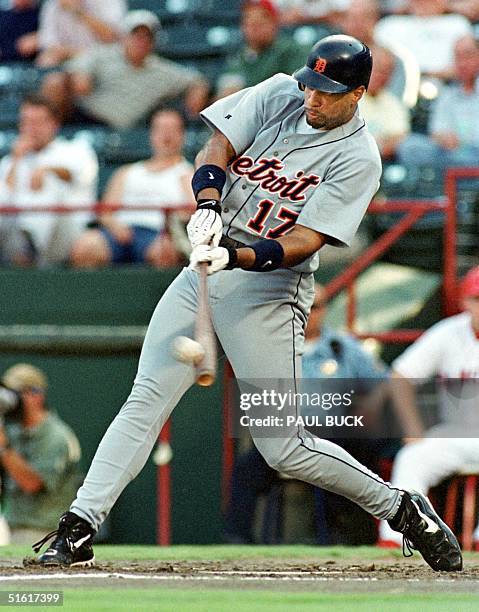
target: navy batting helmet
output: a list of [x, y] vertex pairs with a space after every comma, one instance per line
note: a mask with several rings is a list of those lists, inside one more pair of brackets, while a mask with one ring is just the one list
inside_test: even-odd
[[341, 93], [350, 91], [362, 85], [368, 88], [372, 67], [372, 55], [370, 50], [366, 45], [354, 38], [346, 35], [332, 35], [322, 39], [313, 46], [309, 55], [305, 66], [294, 72], [293, 76], [302, 85], [328, 93]]

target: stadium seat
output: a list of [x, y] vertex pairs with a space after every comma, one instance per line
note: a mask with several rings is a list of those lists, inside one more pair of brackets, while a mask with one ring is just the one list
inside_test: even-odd
[[301, 24], [303, 25], [283, 26], [281, 30], [283, 33], [290, 37], [299, 45], [305, 47], [305, 49], [309, 49], [314, 44], [321, 39], [332, 34], [338, 34], [339, 30], [325, 24]]
[[210, 23], [223, 24], [238, 24], [240, 19], [240, 9], [242, 0], [229, 0], [226, 2], [223, 0], [201, 0], [197, 2], [194, 12], [196, 18]]
[[188, 128], [186, 132], [184, 152], [187, 159], [192, 163], [193, 163], [196, 156], [199, 151], [205, 143], [209, 136], [211, 132], [206, 126], [201, 126], [203, 127]]
[[128, 0], [129, 10], [145, 9], [155, 13], [160, 19], [162, 25], [183, 19], [192, 13], [193, 9], [197, 6], [199, 0]]
[[454, 529], [458, 507], [458, 491], [460, 484], [463, 488], [462, 505], [462, 534], [461, 541], [463, 550], [470, 551], [473, 549], [473, 534], [476, 524], [476, 499], [478, 487], [479, 470], [479, 466], [467, 466], [452, 478], [447, 491], [444, 518], [445, 522]]
[[210, 84], [215, 84], [218, 77], [225, 69], [225, 61], [226, 59], [224, 55], [216, 56], [197, 57], [192, 60], [190, 59], [186, 61], [187, 65], [199, 71], [203, 75], [204, 75]]
[[[441, 260], [444, 219], [444, 212], [436, 210], [426, 214], [419, 219], [410, 230], [391, 246], [381, 259], [390, 263], [415, 267], [431, 271], [440, 271], [442, 264]], [[398, 164], [390, 164], [384, 166], [381, 182], [380, 195], [394, 205], [395, 200], [440, 200], [444, 198], [444, 188], [442, 174], [432, 167], [414, 168], [406, 168]], [[393, 226], [403, 217], [405, 213], [396, 213], [392, 212], [379, 215], [368, 215], [367, 222], [371, 235], [375, 239]]]
[[104, 164], [100, 164], [99, 170], [98, 191], [98, 199], [100, 200], [103, 196], [105, 192], [108, 182], [113, 174], [120, 166], [120, 164]]
[[0, 129], [15, 127], [17, 123], [19, 107], [24, 96], [28, 93], [37, 91], [45, 72], [28, 63], [10, 63], [0, 65]]
[[151, 155], [151, 149], [149, 139], [149, 128], [145, 127], [121, 131], [116, 131], [106, 132], [101, 155], [104, 161], [111, 164], [120, 164], [132, 162], [147, 158]]
[[13, 91], [12, 92], [0, 94], [0, 129], [14, 129], [17, 125], [19, 108], [23, 97]]
[[158, 40], [157, 50], [160, 55], [175, 60], [203, 57], [214, 57], [223, 56], [239, 45], [241, 38], [238, 26], [216, 25], [210, 26], [196, 22], [185, 21], [180, 23], [172, 24], [164, 28]]
[[40, 83], [43, 78], [45, 71], [36, 67], [29, 63], [9, 63], [0, 65], [0, 92], [14, 92], [22, 95], [28, 92], [37, 90]]
[[13, 130], [2, 130], [0, 133], [0, 158], [6, 155], [10, 152], [11, 147], [17, 135], [17, 132]]
[[411, 132], [427, 134], [430, 115], [433, 101], [424, 97], [419, 95], [416, 105], [411, 110]]
[[381, 180], [381, 194], [388, 199], [410, 199], [419, 200], [424, 199], [428, 200], [441, 198], [444, 194], [444, 181], [442, 173], [436, 168], [427, 166], [412, 168], [408, 168], [396, 163], [389, 164], [385, 163], [383, 169]]

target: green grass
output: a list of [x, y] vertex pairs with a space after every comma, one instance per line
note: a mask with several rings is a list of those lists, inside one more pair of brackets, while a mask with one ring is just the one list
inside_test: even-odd
[[[317, 558], [317, 560], [358, 558], [381, 559], [395, 557], [401, 558], [403, 553], [399, 550], [389, 550], [366, 546], [352, 547], [343, 546], [325, 547], [295, 545], [273, 546], [219, 545], [205, 545], [201, 546], [179, 545], [169, 547], [125, 545], [95, 545], [95, 554], [98, 560], [153, 560], [162, 561], [214, 560], [255, 559], [259, 558], [289, 560], [309, 558]], [[27, 546], [7, 546], [0, 549], [0, 557], [9, 559], [16, 558], [21, 558], [27, 554], [32, 554], [31, 548]]]
[[293, 607], [302, 612], [306, 612], [323, 609], [338, 612], [345, 610], [366, 611], [383, 611], [408, 610], [420, 608], [421, 612], [442, 610], [464, 612], [477, 610], [478, 604], [477, 598], [465, 595], [456, 598], [440, 596], [409, 596], [407, 601], [401, 602], [397, 595], [379, 595], [373, 598], [369, 595], [336, 595], [316, 593], [261, 592], [255, 591], [201, 591], [197, 590], [183, 591], [160, 589], [155, 589], [150, 591], [130, 590], [126, 592], [111, 592], [107, 601], [102, 591], [90, 591], [87, 597], [74, 591], [65, 591], [65, 610], [128, 610], [153, 609], [159, 612], [203, 612], [224, 612], [229, 609], [233, 612], [258, 612], [289, 611]]
[[[166, 547], [161, 547], [153, 545], [95, 545], [95, 555], [99, 562], [103, 561], [134, 560], [178, 561], [199, 560], [211, 561], [216, 560], [253, 559], [261, 558], [286, 560], [313, 559], [317, 558], [318, 562], [330, 559], [366, 559], [375, 560], [395, 558], [399, 559], [403, 557], [401, 549], [383, 549], [372, 546], [332, 546], [331, 547], [296, 545], [268, 546], [256, 545], [252, 546], [244, 545], [178, 545]], [[6, 546], [0, 548], [0, 558], [21, 560], [24, 556], [33, 554], [30, 546]], [[464, 553], [465, 561], [479, 562], [479, 553]]]
[[153, 610], [157, 612], [288, 612], [295, 610], [301, 612], [312, 612], [318, 610], [334, 610], [334, 612], [401, 612], [405, 611], [438, 612], [475, 612], [478, 608], [478, 598], [471, 595], [450, 596], [446, 595], [411, 595], [407, 596], [395, 594], [388, 595], [352, 594], [298, 593], [248, 590], [238, 591], [189, 589], [185, 590], [158, 588], [143, 590], [139, 589], [117, 590], [98, 589], [85, 591], [64, 589], [64, 608], [43, 607], [40, 609], [63, 610], [70, 612], [136, 611]]
[[[131, 548], [125, 552], [129, 559], [132, 554], [139, 560], [173, 560], [177, 561], [188, 560], [212, 560], [257, 559], [272, 559], [291, 560], [309, 558], [315, 558], [319, 560], [356, 558], [361, 557], [374, 559], [387, 558], [392, 556], [401, 557], [402, 553], [398, 550], [390, 551], [373, 547], [351, 547], [341, 546], [333, 547], [299, 546], [290, 545], [278, 546], [249, 546], [239, 545], [183, 546], [182, 545], [164, 548], [152, 547]], [[98, 557], [105, 555], [111, 559], [122, 559], [121, 552], [115, 546], [99, 546], [94, 549]]]
[[[145, 590], [139, 589], [116, 590], [106, 589], [63, 589], [63, 607], [41, 606], [42, 610], [64, 610], [68, 612], [114, 612], [118, 610], [138, 611], [151, 610], [159, 612], [224, 612], [229, 610], [236, 612], [312, 612], [316, 610], [333, 610], [337, 612], [405, 612], [421, 610], [421, 612], [475, 612], [478, 608], [478, 598], [472, 595], [433, 595], [421, 594], [404, 596], [404, 594], [373, 594], [292, 593], [285, 591], [266, 591], [209, 589], [211, 590], [150, 588]], [[22, 606], [22, 610], [32, 610], [39, 609], [28, 606]]]

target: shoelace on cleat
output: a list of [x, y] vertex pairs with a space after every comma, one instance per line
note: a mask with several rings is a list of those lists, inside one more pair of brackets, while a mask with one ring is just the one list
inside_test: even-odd
[[[408, 558], [413, 556], [415, 550], [418, 550], [414, 545], [410, 538], [403, 534], [402, 549], [403, 557]], [[406, 527], [405, 531], [411, 531], [413, 536], [421, 537], [426, 527], [423, 520], [421, 519], [419, 524], [415, 524], [411, 521]]]
[[[436, 543], [432, 545], [438, 555], [443, 552], [447, 552], [448, 546], [448, 540], [446, 535], [441, 531], [433, 535], [438, 535], [441, 539]], [[411, 557], [417, 549], [412, 542], [407, 536], [403, 535], [402, 550], [403, 556], [407, 558]], [[424, 530], [425, 529], [418, 525], [416, 528], [415, 535], [421, 536]], [[411, 525], [414, 531], [415, 525]]]
[[55, 541], [63, 537], [69, 549], [73, 551], [73, 545], [71, 540], [68, 536], [68, 531], [66, 525], [60, 525], [59, 528], [49, 533], [40, 540], [32, 545], [32, 549], [33, 549], [35, 553], [38, 553], [44, 544], [49, 540], [55, 538]]
[[49, 533], [40, 540], [32, 545], [32, 548], [35, 553], [38, 553], [44, 544], [49, 540], [55, 537], [59, 534], [60, 530], [61, 529], [57, 529]]

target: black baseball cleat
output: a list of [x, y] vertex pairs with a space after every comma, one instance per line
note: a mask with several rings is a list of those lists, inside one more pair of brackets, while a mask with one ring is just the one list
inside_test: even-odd
[[392, 529], [403, 534], [403, 552], [405, 556], [412, 556], [414, 550], [418, 550], [431, 568], [436, 571], [461, 571], [463, 566], [461, 550], [458, 542], [452, 531], [438, 516], [427, 497], [415, 491], [407, 492], [405, 491], [398, 511], [395, 517], [387, 522]]
[[96, 563], [92, 546], [92, 541], [96, 532], [88, 522], [71, 512], [65, 512], [60, 519], [58, 529], [48, 534], [41, 540], [32, 546], [34, 552], [38, 553], [43, 545], [51, 538], [55, 538], [46, 551], [35, 558], [28, 558], [24, 560], [24, 565], [34, 565], [46, 567], [91, 567]]

